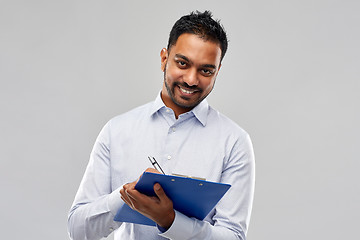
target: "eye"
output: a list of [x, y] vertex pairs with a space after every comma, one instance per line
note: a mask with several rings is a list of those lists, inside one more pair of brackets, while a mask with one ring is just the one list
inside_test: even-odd
[[186, 67], [187, 63], [183, 61], [179, 60], [178, 62], [177, 60], [177, 64], [181, 67]]
[[209, 76], [213, 75], [214, 71], [212, 70], [206, 69], [202, 69], [201, 72], [204, 76]]

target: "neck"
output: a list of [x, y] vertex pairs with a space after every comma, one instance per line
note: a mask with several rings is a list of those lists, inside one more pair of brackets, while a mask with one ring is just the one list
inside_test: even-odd
[[162, 90], [161, 95], [162, 101], [163, 101], [166, 107], [171, 108], [174, 112], [176, 119], [178, 119], [178, 116], [191, 110], [193, 109], [191, 108], [187, 108], [181, 107], [175, 104], [172, 100], [168, 94], [164, 94]]

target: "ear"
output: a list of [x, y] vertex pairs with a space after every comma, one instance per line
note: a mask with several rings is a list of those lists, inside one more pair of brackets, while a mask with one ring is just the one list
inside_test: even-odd
[[160, 53], [161, 61], [161, 69], [164, 73], [165, 70], [165, 68], [168, 58], [168, 52], [166, 48], [163, 48]]

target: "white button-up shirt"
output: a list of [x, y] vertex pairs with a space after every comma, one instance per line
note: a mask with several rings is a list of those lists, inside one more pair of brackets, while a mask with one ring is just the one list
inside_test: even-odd
[[[118, 116], [110, 120], [101, 131], [94, 145], [87, 168], [70, 211], [68, 221], [68, 227], [71, 238], [75, 240], [86, 239], [93, 240], [108, 236], [115, 229], [115, 240], [122, 239], [232, 239], [245, 239], [250, 217], [254, 192], [255, 174], [255, 165], [252, 145], [248, 134], [232, 121], [209, 106], [205, 99], [192, 110], [181, 115], [176, 119], [173, 111], [165, 106], [159, 94], [155, 101], [139, 107]], [[147, 167], [151, 167], [148, 156], [154, 156], [166, 174], [173, 173], [204, 178], [209, 181], [232, 184], [230, 189], [203, 221], [188, 217], [176, 211], [175, 219], [172, 225], [165, 233], [154, 227], [127, 223], [115, 222], [113, 219], [120, 206], [125, 203], [121, 200], [119, 191], [124, 184], [135, 181]]]

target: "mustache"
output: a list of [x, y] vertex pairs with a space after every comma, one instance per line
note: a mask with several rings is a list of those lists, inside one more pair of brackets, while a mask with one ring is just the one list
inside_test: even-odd
[[200, 91], [202, 91], [202, 89], [197, 86], [191, 86], [189, 85], [185, 82], [179, 83], [181, 82], [177, 82], [173, 84], [176, 85], [177, 85], [186, 89]]
[[[186, 89], [198, 91], [202, 92], [203, 90], [200, 88], [196, 86], [191, 86], [189, 85], [185, 82], [174, 82], [172, 85], [172, 87], [177, 86], [175, 85], [182, 87]], [[164, 81], [166, 82], [167, 80], [166, 75], [167, 69], [167, 65], [166, 63], [163, 74], [164, 76]]]

